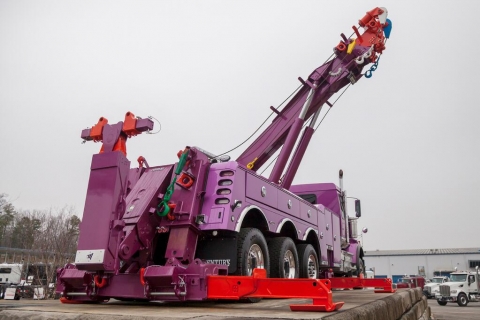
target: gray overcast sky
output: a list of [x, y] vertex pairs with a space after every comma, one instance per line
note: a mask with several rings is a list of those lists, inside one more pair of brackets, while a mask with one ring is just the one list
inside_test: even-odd
[[[270, 113], [269, 106], [277, 106], [299, 86], [298, 76], [305, 78], [330, 56], [342, 33], [350, 35], [359, 18], [376, 6], [385, 6], [393, 23], [393, 30], [378, 68], [371, 79], [364, 79], [349, 88], [327, 116], [314, 136], [294, 183], [337, 182], [338, 169], [345, 170], [344, 184], [349, 196], [361, 198], [363, 215], [358, 227], [369, 227], [369, 232], [364, 237], [366, 250], [384, 249], [439, 248], [478, 246], [480, 215], [477, 204], [480, 185], [479, 109], [478, 104], [479, 76], [477, 23], [480, 1], [470, 1], [240, 1], [1, 1], [0, 6], [0, 193], [6, 193], [17, 209], [46, 209], [73, 205], [82, 216], [92, 154], [98, 152], [100, 144], [81, 144], [80, 131], [95, 124], [101, 115], [113, 123], [123, 120], [126, 110], [142, 117], [153, 116], [161, 121], [161, 133], [134, 137], [127, 144], [128, 155], [134, 166], [138, 155], [144, 155], [151, 166], [176, 162], [176, 153], [187, 145], [198, 146], [215, 154], [227, 151], [246, 139]], [[235, 159], [245, 146], [229, 154]]]

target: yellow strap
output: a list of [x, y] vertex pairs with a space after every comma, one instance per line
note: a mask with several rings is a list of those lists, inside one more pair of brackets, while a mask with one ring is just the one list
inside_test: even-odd
[[256, 158], [251, 162], [247, 164], [247, 168], [250, 169], [252, 169], [253, 168], [256, 161], [257, 161], [258, 157]]
[[355, 46], [356, 40], [355, 38], [348, 46], [347, 50], [347, 54], [351, 54]]

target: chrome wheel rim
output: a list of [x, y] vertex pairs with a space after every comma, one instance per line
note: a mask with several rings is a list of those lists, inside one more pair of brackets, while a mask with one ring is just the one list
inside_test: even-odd
[[252, 275], [253, 269], [255, 268], [259, 268], [264, 269], [265, 267], [265, 262], [264, 255], [262, 250], [258, 244], [253, 244], [249, 249], [247, 256], [247, 275]]
[[316, 260], [314, 255], [309, 255], [307, 264], [308, 272], [307, 270], [308, 276], [308, 278], [312, 279], [316, 279], [318, 276], [318, 271], [317, 260]]
[[292, 252], [293, 251], [288, 250], [285, 252], [284, 259], [284, 274], [285, 278], [295, 278], [295, 274], [296, 268], [294, 256]]

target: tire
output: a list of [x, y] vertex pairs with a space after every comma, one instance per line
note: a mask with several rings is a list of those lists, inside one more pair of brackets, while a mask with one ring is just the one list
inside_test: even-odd
[[270, 255], [270, 274], [272, 278], [299, 278], [299, 261], [296, 247], [292, 239], [287, 237], [280, 237], [278, 238], [273, 238], [269, 241], [268, 246], [269, 251]]
[[467, 295], [464, 293], [460, 293], [457, 298], [457, 303], [460, 307], [464, 307], [467, 306], [469, 301]]
[[299, 261], [299, 277], [302, 278], [317, 279], [319, 276], [319, 269], [318, 256], [313, 246], [309, 244], [301, 244], [297, 246], [297, 250]]
[[365, 271], [365, 264], [363, 259], [358, 258], [357, 263], [357, 264], [356, 276], [359, 277], [362, 273], [364, 277], [366, 276]]
[[443, 306], [447, 305], [447, 301], [437, 300], [437, 303], [442, 306]]
[[270, 267], [270, 263], [267, 243], [262, 233], [257, 228], [242, 228], [239, 234], [237, 242], [237, 268], [236, 275], [248, 276], [252, 275], [253, 268], [259, 268], [266, 269], [268, 277]]
[[[242, 228], [237, 239], [237, 269], [234, 275], [248, 276], [252, 275], [253, 268], [260, 268], [265, 269], [267, 273], [267, 277], [269, 277], [270, 271], [270, 261], [267, 243], [261, 231], [255, 228]], [[255, 303], [260, 301], [262, 298], [247, 298], [240, 301], [244, 302]]]

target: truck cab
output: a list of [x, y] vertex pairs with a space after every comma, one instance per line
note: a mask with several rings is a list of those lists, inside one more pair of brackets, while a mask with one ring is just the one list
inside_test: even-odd
[[23, 266], [22, 264], [13, 264], [4, 263], [0, 264], [0, 284], [16, 284], [20, 283], [21, 279], [21, 275]]
[[[357, 221], [361, 216], [360, 200], [355, 201], [355, 217], [348, 216], [346, 201], [346, 192], [342, 189], [342, 180], [339, 187], [332, 183], [319, 183], [296, 185], [291, 186], [290, 191], [319, 209], [321, 214], [318, 216], [319, 224], [326, 229], [320, 228], [319, 233], [321, 240], [321, 247], [320, 251], [332, 255], [334, 262], [330, 267], [337, 276], [353, 275], [360, 276], [360, 274], [366, 275], [365, 272], [364, 251], [358, 241], [359, 237], [357, 230]], [[343, 178], [343, 172], [341, 172], [339, 177]], [[322, 265], [327, 266], [326, 261]]]
[[21, 279], [23, 264], [16, 264], [2, 263], [0, 266], [0, 299], [10, 298], [10, 297], [16, 300], [20, 299], [20, 289], [18, 285], [21, 283]]
[[478, 271], [478, 267], [476, 267], [476, 272], [460, 271], [451, 273], [450, 277], [450, 281], [439, 286], [438, 292], [435, 292], [435, 297], [439, 305], [444, 306], [449, 302], [456, 302], [460, 306], [466, 306], [470, 302], [480, 302], [480, 281]]
[[435, 298], [435, 291], [436, 289], [438, 293], [438, 289], [440, 285], [449, 281], [449, 278], [444, 276], [438, 276], [432, 278], [430, 283], [425, 284], [423, 290], [424, 295], [428, 298]]

